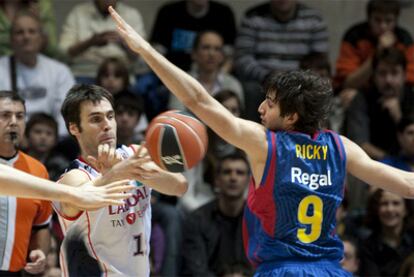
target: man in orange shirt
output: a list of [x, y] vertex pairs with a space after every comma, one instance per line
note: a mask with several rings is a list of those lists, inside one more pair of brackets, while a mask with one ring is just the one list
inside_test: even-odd
[[[0, 276], [20, 276], [23, 270], [32, 274], [38, 274], [44, 271], [46, 263], [46, 255], [49, 249], [50, 239], [50, 235], [48, 227], [52, 212], [52, 208], [49, 202], [41, 200], [26, 199], [9, 196], [0, 196], [0, 219], [2, 223], [0, 226]], [[25, 109], [24, 100], [15, 93], [8, 91], [0, 91], [0, 163], [5, 164], [28, 173], [35, 176], [48, 179], [47, 169], [38, 161], [17, 149], [23, 136], [25, 127]]]

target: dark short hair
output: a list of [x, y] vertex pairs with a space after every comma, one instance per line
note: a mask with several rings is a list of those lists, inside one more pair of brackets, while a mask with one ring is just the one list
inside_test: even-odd
[[123, 61], [118, 58], [114, 57], [109, 57], [104, 60], [98, 68], [96, 80], [98, 85], [102, 86], [101, 80], [107, 73], [109, 64], [113, 64], [115, 68], [115, 74], [123, 79], [123, 81], [124, 85], [123, 90], [127, 88], [129, 85], [129, 72], [127, 67]]
[[295, 131], [302, 132], [308, 134], [313, 134], [324, 126], [330, 112], [333, 92], [330, 80], [321, 77], [315, 73], [308, 71], [291, 71], [280, 73], [275, 72], [268, 75], [263, 84], [263, 88], [267, 96], [276, 103], [279, 103], [282, 117], [296, 113], [299, 117], [294, 127]]
[[115, 95], [114, 100], [114, 105], [115, 111], [121, 110], [138, 112], [139, 117], [144, 111], [144, 103], [142, 97], [140, 96], [127, 91], [125, 91]]
[[80, 107], [82, 103], [86, 101], [90, 101], [95, 104], [100, 101], [105, 99], [109, 101], [113, 108], [113, 98], [112, 94], [105, 89], [97, 85], [77, 84], [72, 87], [67, 94], [62, 105], [61, 109], [61, 113], [65, 121], [65, 124], [68, 130], [70, 123], [74, 123], [81, 131], [80, 120]]
[[386, 14], [393, 14], [397, 17], [399, 16], [400, 10], [400, 5], [398, 0], [370, 0], [367, 5], [367, 10], [366, 8], [367, 16], [369, 17], [375, 12]]
[[0, 90], [0, 99], [6, 98], [16, 102], [20, 102], [25, 108], [25, 100], [16, 92], [8, 90]]
[[237, 151], [221, 156], [222, 157], [218, 157], [217, 162], [216, 170], [215, 174], [218, 175], [221, 173], [224, 162], [230, 160], [234, 161], [239, 160], [243, 161], [246, 165], [247, 169], [250, 170], [250, 167], [247, 158], [245, 154], [239, 150], [235, 150]]
[[326, 54], [317, 52], [313, 52], [304, 56], [300, 61], [299, 68], [302, 70], [316, 70], [314, 69], [321, 70], [326, 70], [330, 75], [331, 73], [331, 67]]
[[54, 118], [50, 115], [45, 113], [35, 113], [30, 116], [30, 117], [26, 125], [25, 134], [28, 138], [32, 128], [37, 124], [44, 124], [52, 128], [55, 138], [59, 137], [58, 136], [58, 124]]
[[384, 62], [388, 64], [389, 65], [396, 66], [400, 65], [402, 66], [404, 70], [406, 70], [407, 62], [406, 58], [403, 52], [399, 50], [396, 48], [386, 48], [381, 51], [378, 51], [374, 56], [372, 63], [372, 67], [375, 71], [380, 62]]
[[216, 31], [212, 30], [206, 30], [198, 32], [194, 40], [192, 48], [193, 51], [196, 51], [200, 45], [201, 41], [201, 40], [204, 36], [205, 35], [209, 33], [212, 33], [218, 36], [222, 39], [224, 45], [224, 40], [222, 35]]

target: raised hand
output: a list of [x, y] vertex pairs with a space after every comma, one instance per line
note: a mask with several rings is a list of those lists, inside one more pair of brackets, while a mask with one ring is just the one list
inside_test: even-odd
[[114, 21], [116, 22], [117, 26], [117, 30], [120, 35], [124, 40], [130, 49], [140, 54], [140, 50], [144, 47], [149, 46], [148, 42], [143, 39], [114, 9], [113, 9], [111, 5], [108, 9]]
[[[110, 205], [122, 205], [124, 204], [123, 200], [132, 196], [132, 193], [124, 193], [136, 187], [133, 185], [129, 184], [129, 180], [123, 180], [103, 185], [95, 186], [95, 180], [88, 183], [78, 187], [71, 187], [70, 192], [71, 196], [72, 196], [68, 202], [73, 205], [81, 209], [95, 209], [103, 207]], [[99, 181], [103, 181], [100, 179], [96, 180]]]
[[115, 148], [111, 147], [107, 144], [102, 144], [98, 146], [98, 157], [96, 158], [92, 156], [88, 156], [87, 159], [89, 163], [101, 173], [104, 174], [109, 170], [116, 164], [122, 160], [122, 158], [120, 154], [116, 152]]

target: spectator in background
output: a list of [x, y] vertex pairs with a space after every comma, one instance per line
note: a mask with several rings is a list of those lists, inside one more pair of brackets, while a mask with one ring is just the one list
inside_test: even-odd
[[105, 58], [112, 57], [117, 57], [121, 59], [126, 63], [129, 61], [137, 61], [136, 57], [131, 54], [130, 50], [124, 45], [116, 31], [116, 27], [109, 16], [108, 7], [113, 6], [128, 21], [135, 30], [145, 37], [145, 32], [142, 17], [138, 10], [134, 8], [116, 0], [90, 0], [86, 3], [81, 3], [75, 6], [69, 14], [63, 26], [60, 41], [60, 48], [70, 57], [70, 65], [78, 83], [84, 83], [91, 84], [95, 83], [95, 74], [99, 66]]
[[29, 119], [27, 123], [25, 134], [28, 146], [27, 153], [41, 162], [47, 168], [50, 180], [57, 181], [69, 165], [70, 161], [61, 154], [54, 150], [57, 144], [58, 134], [58, 128], [57, 123], [53, 117], [44, 113], [34, 113]]
[[[131, 93], [130, 88], [130, 84], [129, 80], [130, 76], [129, 71], [126, 65], [123, 61], [119, 59], [114, 57], [110, 57], [105, 59], [98, 69], [97, 74], [96, 80], [98, 85], [104, 88], [110, 92], [114, 96], [118, 95], [122, 93]], [[144, 113], [140, 113], [139, 120], [138, 124], [134, 125], [135, 126], [134, 133], [134, 137], [138, 142], [143, 138], [143, 134], [148, 126], [148, 121], [146, 116]], [[145, 106], [143, 103], [138, 105], [143, 105], [142, 110]], [[137, 98], [141, 98], [138, 95]]]
[[105, 59], [99, 67], [97, 72], [96, 81], [97, 85], [101, 86], [107, 89], [114, 96], [123, 91], [128, 90], [130, 84], [129, 77], [129, 71], [126, 65], [123, 61], [118, 58], [114, 57], [110, 57]]
[[[46, 260], [50, 245], [50, 238], [49, 225], [52, 213], [52, 207], [48, 201], [2, 196], [0, 198], [2, 209], [0, 216], [1, 225], [0, 240], [2, 243], [2, 249], [0, 273], [1, 276], [22, 276], [23, 271], [32, 274], [40, 274], [45, 270]], [[17, 93], [10, 91], [0, 91], [0, 163], [13, 167], [38, 177], [48, 179], [48, 174], [46, 169], [39, 161], [19, 150], [19, 146], [23, 138], [25, 130], [25, 106], [24, 101]], [[13, 183], [3, 185], [13, 186]]]
[[65, 136], [67, 133], [63, 119], [60, 114], [60, 107], [67, 92], [74, 85], [74, 79], [68, 67], [60, 62], [47, 57], [40, 53], [42, 47], [43, 41], [41, 33], [41, 24], [37, 16], [27, 11], [23, 11], [15, 16], [11, 29], [11, 43], [13, 50], [13, 55], [0, 58], [0, 89], [17, 91], [25, 99], [27, 112], [28, 116], [36, 112], [44, 112], [52, 116], [58, 121], [59, 129], [59, 136]]
[[398, 49], [404, 53], [407, 61], [406, 79], [410, 84], [414, 84], [414, 43], [410, 34], [408, 31], [397, 25], [400, 11], [400, 5], [398, 0], [369, 0], [367, 7], [367, 20], [351, 27], [345, 34], [341, 44], [339, 55], [336, 64], [336, 86], [340, 87], [360, 89], [370, 85], [369, 82], [374, 72], [372, 64], [375, 54], [387, 48], [394, 47]]
[[[244, 104], [244, 96], [242, 87], [238, 80], [229, 74], [221, 71], [224, 59], [223, 46], [224, 48], [224, 40], [218, 32], [214, 31], [202, 31], [195, 37], [192, 53], [193, 66], [189, 73], [200, 82], [209, 93], [214, 96], [221, 90], [231, 90], [236, 93], [240, 101]], [[170, 102], [169, 104], [170, 108], [185, 110], [183, 105], [174, 95], [170, 95]]]
[[354, 276], [358, 275], [359, 267], [359, 262], [360, 264], [358, 246], [355, 240], [346, 237], [342, 239], [344, 247], [344, 256], [341, 262], [342, 268], [349, 272]]
[[398, 144], [396, 135], [397, 131], [397, 126], [402, 117], [410, 115], [414, 112], [414, 94], [413, 87], [406, 84], [406, 62], [404, 54], [395, 48], [389, 48], [377, 53], [373, 60], [373, 86], [361, 93], [357, 93], [347, 110], [346, 119], [346, 131], [348, 136], [362, 147], [371, 158], [379, 160], [390, 154], [396, 154], [398, 150]]
[[242, 232], [243, 211], [245, 204], [245, 193], [248, 186], [250, 177], [249, 166], [245, 157], [242, 153], [238, 153], [225, 156], [221, 158], [215, 175], [215, 187], [217, 191], [217, 199], [210, 202], [191, 213], [185, 221], [184, 225], [182, 254], [183, 256], [183, 270], [182, 275], [187, 276], [220, 276], [228, 267], [238, 265], [250, 270], [250, 266], [243, 249]]
[[[208, 129], [208, 145], [206, 157], [204, 163], [204, 181], [209, 184], [214, 184], [214, 174], [219, 159], [227, 155], [235, 153], [238, 149], [236, 147], [228, 143], [220, 137], [209, 128]], [[242, 106], [237, 94], [230, 90], [222, 90], [215, 95], [215, 99], [219, 102], [226, 108], [234, 115], [241, 118]], [[188, 190], [186, 194], [190, 193]]]
[[246, 115], [248, 119], [254, 120], [259, 122], [259, 116], [257, 112], [258, 105], [264, 100], [264, 94], [260, 94], [260, 84], [268, 74], [274, 71], [285, 71], [298, 69], [300, 60], [306, 55], [313, 52], [323, 53], [327, 54], [328, 50], [328, 34], [327, 27], [320, 13], [295, 0], [271, 0], [247, 10], [240, 26], [235, 46], [235, 70], [244, 87], [246, 103]]
[[135, 144], [143, 140], [144, 133], [137, 135], [134, 131], [140, 120], [140, 118], [143, 113], [143, 103], [142, 99], [138, 96], [128, 92], [123, 92], [115, 96], [115, 105], [114, 107], [116, 115], [117, 129], [117, 143], [123, 145], [128, 145]]
[[186, 71], [190, 70], [191, 64], [191, 52], [193, 48], [195, 38], [198, 32], [208, 30], [213, 30], [219, 33], [222, 37], [224, 41], [224, 52], [227, 56], [231, 55], [236, 34], [236, 30], [234, 14], [229, 6], [221, 2], [206, 0], [181, 0], [179, 1], [169, 2], [160, 8], [156, 17], [150, 41], [163, 54], [173, 63], [182, 69]]
[[58, 48], [57, 42], [56, 23], [52, 0], [0, 0], [0, 56], [9, 55], [13, 52], [10, 42], [10, 32], [12, 23], [16, 14], [23, 10], [29, 10], [36, 15], [37, 15], [42, 23], [43, 29], [42, 35], [43, 39], [42, 52], [49, 56], [57, 58], [62, 56]]
[[407, 171], [414, 171], [414, 113], [412, 116], [406, 117], [401, 120], [397, 126], [397, 136], [400, 148], [399, 155], [393, 156], [389, 156], [382, 160], [382, 162], [397, 168]]
[[361, 276], [396, 276], [402, 264], [404, 258], [408, 256], [414, 249], [414, 240], [411, 232], [408, 228], [408, 217], [410, 214], [405, 201], [401, 196], [378, 189], [370, 197], [368, 202], [367, 215], [368, 226], [373, 233], [366, 239], [362, 243], [360, 258], [360, 272]]

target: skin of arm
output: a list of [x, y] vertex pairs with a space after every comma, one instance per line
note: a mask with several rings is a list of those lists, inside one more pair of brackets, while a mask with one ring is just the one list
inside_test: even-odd
[[116, 13], [114, 9], [110, 8], [111, 15], [118, 24], [118, 31], [132, 50], [141, 55], [146, 62], [173, 94], [200, 119], [221, 137], [225, 140], [246, 152], [251, 162], [253, 174], [256, 180], [261, 180], [267, 156], [267, 152], [266, 131], [265, 127], [257, 123], [241, 119], [234, 116], [208, 93], [195, 79], [171, 63], [159, 53], [146, 41], [137, 33]]
[[414, 173], [403, 171], [373, 160], [355, 143], [348, 139], [341, 136], [345, 149], [347, 157], [347, 169], [349, 173], [368, 184], [394, 193], [406, 198], [414, 198]]
[[[53, 182], [34, 176], [8, 166], [0, 164], [0, 185], [0, 195], [9, 195], [24, 198], [30, 198], [71, 203], [76, 203], [84, 208], [94, 208], [112, 204], [120, 204], [124, 203], [121, 199], [127, 198], [131, 196], [129, 193], [125, 194], [122, 192], [130, 190], [133, 186], [124, 184], [127, 182], [125, 181], [120, 182], [97, 189], [76, 190], [66, 185], [57, 185]], [[104, 176], [93, 181], [98, 185], [102, 186], [109, 180]], [[3, 185], [11, 182], [13, 182], [13, 186]], [[92, 182], [88, 185], [92, 186]]]
[[28, 272], [32, 274], [38, 274], [44, 271], [46, 267], [46, 257], [49, 252], [50, 248], [50, 242], [51, 238], [49, 228], [43, 228], [38, 230], [34, 230], [31, 237], [29, 253], [29, 261], [26, 265], [24, 269]]

